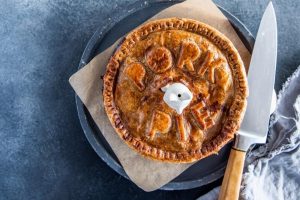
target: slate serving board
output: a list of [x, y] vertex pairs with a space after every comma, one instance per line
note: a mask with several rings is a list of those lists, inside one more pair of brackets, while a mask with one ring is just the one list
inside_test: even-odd
[[[173, 2], [159, 0], [149, 3], [135, 3], [129, 6], [130, 14], [126, 17], [122, 19], [114, 18], [107, 19], [108, 22], [106, 26], [99, 27], [89, 41], [82, 56], [78, 69], [82, 68], [98, 54], [110, 46], [119, 38], [157, 13], [163, 9], [182, 1], [171, 1]], [[189, 189], [206, 185], [219, 179], [223, 176], [230, 150], [231, 142], [221, 149], [218, 155], [213, 155], [199, 161], [172, 181], [161, 188], [163, 190], [178, 190]], [[86, 136], [89, 142], [98, 155], [109, 166], [118, 173], [128, 179], [128, 177], [113, 152], [85, 107], [77, 95], [76, 98], [76, 104], [81, 125]], [[254, 38], [248, 29], [235, 17], [223, 8], [219, 7], [224, 14], [229, 20], [247, 48], [251, 53], [254, 43]]]

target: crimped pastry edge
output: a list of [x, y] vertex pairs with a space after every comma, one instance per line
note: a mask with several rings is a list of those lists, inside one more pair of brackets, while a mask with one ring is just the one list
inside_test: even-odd
[[[116, 50], [110, 59], [108, 63], [105, 75], [103, 79], [103, 100], [105, 109], [108, 117], [117, 134], [133, 149], [144, 156], [155, 160], [179, 163], [187, 163], [199, 160], [217, 152], [227, 143], [232, 139], [239, 128], [245, 112], [247, 102], [248, 90], [246, 74], [243, 62], [238, 52], [230, 40], [221, 33], [212, 27], [204, 23], [195, 20], [184, 18], [166, 18], [149, 22], [137, 28], [128, 34], [124, 39], [121, 44]], [[182, 30], [198, 34], [207, 38], [223, 52], [232, 71], [234, 84], [234, 97], [228, 115], [220, 133], [208, 142], [203, 144], [199, 149], [194, 150], [173, 152], [153, 147], [138, 138], [136, 138], [127, 130], [120, 117], [119, 110], [115, 104], [114, 99], [114, 95], [115, 81], [117, 77], [120, 64], [125, 57], [127, 53], [126, 53], [133, 45], [144, 37], [153, 32], [166, 30]]]

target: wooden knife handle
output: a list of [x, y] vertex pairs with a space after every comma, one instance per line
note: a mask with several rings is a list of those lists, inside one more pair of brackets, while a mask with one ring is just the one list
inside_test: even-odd
[[222, 184], [218, 200], [236, 200], [239, 198], [239, 194], [244, 164], [246, 152], [232, 148], [230, 154]]

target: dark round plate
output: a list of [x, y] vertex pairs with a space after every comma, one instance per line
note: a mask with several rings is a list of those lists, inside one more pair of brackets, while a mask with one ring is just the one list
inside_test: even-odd
[[[149, 2], [143, 3], [135, 3], [129, 6], [130, 13], [127, 17], [123, 18], [116, 16], [108, 20], [107, 26], [103, 27], [99, 27], [89, 41], [83, 54], [79, 65], [79, 69], [81, 68], [98, 54], [114, 43], [119, 38], [151, 17], [163, 9], [181, 1], [152, 1], [150, 4]], [[173, 180], [161, 188], [164, 190], [177, 190], [188, 189], [203, 186], [219, 179], [223, 176], [230, 150], [231, 144], [228, 144], [222, 148], [218, 155], [213, 155], [199, 161]], [[129, 179], [119, 162], [117, 158], [103, 136], [87, 110], [77, 95], [76, 97], [76, 101], [79, 119], [84, 132], [89, 142], [98, 155], [113, 169], [122, 176]], [[251, 51], [254, 44], [254, 38], [244, 25], [235, 17], [223, 8], [219, 7], [224, 14], [226, 15], [233, 26], [248, 49]]]

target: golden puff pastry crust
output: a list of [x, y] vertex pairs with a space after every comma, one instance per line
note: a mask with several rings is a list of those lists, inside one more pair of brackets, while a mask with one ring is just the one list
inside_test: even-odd
[[[132, 148], [144, 156], [156, 160], [181, 163], [193, 162], [218, 152], [225, 144], [233, 138], [241, 123], [246, 106], [246, 100], [248, 93], [246, 75], [243, 63], [237, 51], [231, 41], [218, 31], [206, 24], [191, 19], [179, 18], [168, 18], [149, 22], [137, 28], [128, 34], [113, 54], [108, 64], [104, 78], [104, 84], [103, 93], [105, 110], [112, 125], [120, 137]], [[192, 102], [183, 110], [182, 114], [178, 114], [163, 101], [164, 93], [161, 88], [176, 81], [186, 85], [193, 94]]]

